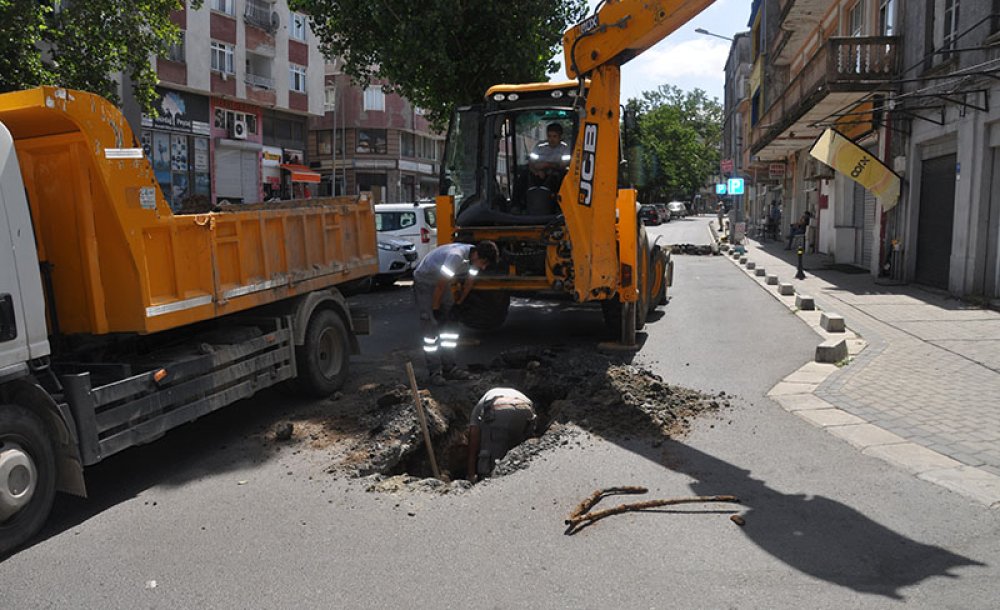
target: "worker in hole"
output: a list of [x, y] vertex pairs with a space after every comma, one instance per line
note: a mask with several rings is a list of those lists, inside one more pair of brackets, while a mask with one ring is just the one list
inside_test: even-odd
[[[499, 252], [495, 242], [484, 240], [475, 245], [456, 243], [439, 246], [426, 255], [414, 271], [414, 297], [420, 320], [426, 364], [433, 384], [440, 385], [449, 380], [467, 380], [474, 377], [456, 365], [454, 354], [459, 338], [458, 327], [451, 315], [453, 306], [461, 303], [469, 296], [477, 273], [498, 262]], [[453, 298], [452, 284], [456, 282], [461, 282], [461, 290], [457, 298]]]
[[486, 392], [474, 408], [470, 416], [467, 467], [467, 477], [469, 481], [474, 482], [491, 474], [495, 465], [512, 449], [525, 441], [534, 433], [537, 418], [532, 401], [522, 393], [512, 388], [494, 388]]

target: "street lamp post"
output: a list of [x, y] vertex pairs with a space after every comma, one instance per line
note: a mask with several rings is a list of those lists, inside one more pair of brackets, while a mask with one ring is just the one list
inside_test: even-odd
[[700, 34], [714, 37], [729, 41], [729, 42], [733, 42], [733, 38], [728, 37], [710, 32], [702, 28], [698, 28], [694, 31]]

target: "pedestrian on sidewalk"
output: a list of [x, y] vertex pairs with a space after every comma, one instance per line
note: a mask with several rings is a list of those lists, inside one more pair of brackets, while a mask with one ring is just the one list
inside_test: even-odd
[[799, 221], [791, 226], [787, 245], [785, 250], [791, 250], [793, 241], [797, 236], [802, 235], [803, 237], [803, 250], [805, 247], [805, 235], [811, 220], [812, 215], [810, 211], [806, 210], [800, 218]]
[[[475, 245], [458, 243], [439, 246], [426, 255], [414, 272], [414, 297], [420, 320], [426, 364], [433, 384], [440, 385], [449, 380], [467, 380], [473, 378], [471, 374], [455, 365], [454, 353], [459, 337], [457, 325], [451, 315], [454, 305], [462, 303], [472, 290], [473, 282], [478, 273], [498, 261], [499, 253], [496, 245], [493, 241], [484, 240]], [[462, 286], [458, 298], [453, 298], [452, 284], [459, 281]]]
[[526, 440], [534, 431], [536, 416], [532, 401], [522, 393], [514, 389], [501, 387], [488, 390], [474, 408], [470, 416], [467, 467], [467, 479], [472, 482], [489, 475], [497, 462], [501, 459], [512, 449]]
[[717, 207], [717, 215], [718, 231], [721, 237], [724, 233], [724, 226], [723, 221], [725, 213], [725, 207], [722, 201], [719, 201]]

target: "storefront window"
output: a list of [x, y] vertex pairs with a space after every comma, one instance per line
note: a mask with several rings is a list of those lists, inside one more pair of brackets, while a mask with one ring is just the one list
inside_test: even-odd
[[362, 154], [386, 154], [387, 150], [387, 139], [386, 130], [382, 129], [363, 129], [357, 131], [358, 137], [356, 148], [356, 152]]

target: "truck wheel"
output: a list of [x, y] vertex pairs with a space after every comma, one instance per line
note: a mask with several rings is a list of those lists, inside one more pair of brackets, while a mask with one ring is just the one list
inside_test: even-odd
[[347, 330], [342, 320], [334, 311], [327, 309], [320, 309], [313, 314], [308, 324], [303, 345], [296, 348], [296, 359], [298, 374], [294, 384], [300, 393], [319, 398], [325, 398], [343, 386], [348, 374], [350, 347]]
[[472, 291], [458, 309], [458, 316], [461, 323], [470, 328], [477, 330], [493, 330], [502, 326], [505, 321], [509, 311], [510, 297], [506, 292], [492, 291]]
[[47, 519], [53, 504], [55, 493], [56, 470], [55, 453], [43, 422], [34, 414], [26, 409], [13, 405], [0, 405], [0, 558], [17, 548], [37, 533]]

